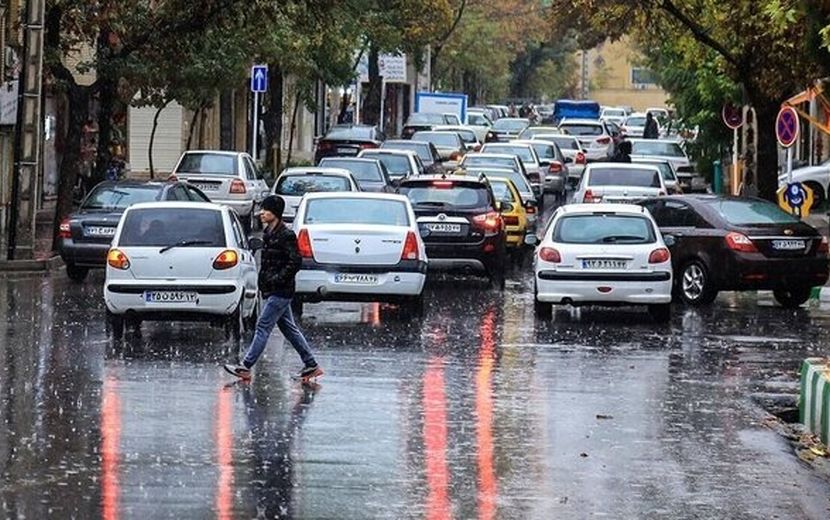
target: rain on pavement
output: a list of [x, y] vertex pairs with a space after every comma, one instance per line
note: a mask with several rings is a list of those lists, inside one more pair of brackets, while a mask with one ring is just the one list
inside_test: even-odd
[[426, 316], [419, 320], [403, 319], [393, 308], [370, 304], [309, 304], [302, 323], [327, 373], [318, 387], [304, 389], [290, 379], [299, 362], [275, 332], [251, 384], [231, 383], [218, 364], [233, 357], [237, 348], [220, 330], [197, 324], [146, 324], [117, 344], [106, 337], [100, 272], [83, 285], [72, 284], [62, 275], [0, 280], [0, 419], [0, 515], [9, 518], [425, 518], [429, 519], [620, 518], [830, 518], [830, 485], [799, 463], [785, 441], [761, 425], [746, 393], [765, 378], [795, 370], [803, 356], [821, 352], [830, 323], [829, 308], [788, 312], [752, 295], [722, 297], [708, 310], [676, 307], [671, 327], [656, 327], [642, 310], [561, 309], [550, 323], [534, 323], [530, 274], [513, 272], [503, 295], [487, 289], [484, 282], [446, 278], [428, 284]]

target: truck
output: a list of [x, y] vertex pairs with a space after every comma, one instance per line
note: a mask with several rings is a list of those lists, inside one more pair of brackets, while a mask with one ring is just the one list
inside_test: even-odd
[[598, 120], [600, 116], [600, 106], [598, 102], [587, 100], [567, 100], [563, 99], [555, 102], [553, 116], [553, 123], [557, 125], [561, 123], [563, 119], [593, 119]]

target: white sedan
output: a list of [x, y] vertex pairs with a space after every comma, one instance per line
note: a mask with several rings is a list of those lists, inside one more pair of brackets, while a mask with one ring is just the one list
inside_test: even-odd
[[257, 270], [253, 250], [256, 244], [250, 244], [234, 211], [224, 206], [209, 203], [177, 202], [139, 203], [128, 208], [121, 219], [108, 254], [104, 292], [108, 324], [116, 339], [123, 335], [125, 321], [137, 326], [144, 320], [185, 321], [202, 320], [223, 324], [237, 340], [244, 329], [253, 327], [258, 309]]
[[656, 322], [669, 321], [672, 284], [671, 255], [652, 216], [641, 206], [617, 204], [579, 204], [561, 207], [556, 211], [534, 256], [535, 290], [535, 312], [539, 318], [550, 318], [553, 304], [569, 305], [645, 305]]
[[573, 197], [573, 203], [593, 203], [608, 202], [619, 203], [632, 202], [640, 199], [667, 195], [667, 189], [660, 170], [658, 166], [649, 164], [629, 163], [591, 163], [586, 166], [580, 183]]
[[339, 301], [374, 301], [402, 303], [411, 314], [418, 315], [424, 310], [422, 293], [426, 277], [428, 260], [415, 215], [408, 199], [402, 195], [370, 193], [327, 193], [307, 195], [300, 204], [294, 228], [297, 233], [299, 250], [303, 260], [302, 267], [296, 278], [296, 303], [301, 306], [302, 302]]

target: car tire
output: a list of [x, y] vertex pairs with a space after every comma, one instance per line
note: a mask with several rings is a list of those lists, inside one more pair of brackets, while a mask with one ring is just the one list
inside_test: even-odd
[[540, 302], [534, 293], [534, 315], [536, 319], [543, 320], [549, 320], [552, 318], [553, 304], [545, 302]]
[[773, 291], [774, 299], [783, 307], [789, 309], [796, 309], [808, 301], [810, 297], [812, 289], [811, 287], [796, 287], [789, 289], [777, 289]]
[[716, 299], [718, 291], [714, 287], [709, 275], [709, 271], [705, 264], [700, 260], [693, 260], [683, 265], [677, 280], [677, 291], [682, 301], [686, 304], [692, 306], [699, 306], [711, 304]]
[[671, 304], [655, 304], [648, 306], [648, 311], [650, 315], [655, 322], [660, 324], [664, 324], [669, 322], [671, 318]]
[[822, 185], [816, 182], [812, 181], [808, 181], [803, 183], [813, 191], [813, 205], [811, 209], [814, 212], [821, 208], [824, 204], [827, 199], [827, 195]]
[[85, 267], [80, 267], [73, 264], [66, 264], [66, 271], [67, 275], [73, 282], [83, 282], [87, 276], [90, 269]]
[[123, 338], [125, 329], [125, 320], [123, 316], [114, 314], [107, 310], [106, 315], [106, 325], [108, 330], [114, 339], [119, 340]]

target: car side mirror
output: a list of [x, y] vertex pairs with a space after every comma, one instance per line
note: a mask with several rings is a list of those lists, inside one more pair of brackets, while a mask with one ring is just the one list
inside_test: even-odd
[[676, 245], [677, 241], [675, 236], [671, 235], [663, 235], [663, 240], [665, 244], [668, 248], [674, 247]]
[[259, 237], [249, 237], [248, 241], [250, 250], [255, 252], [262, 249], [264, 245], [263, 239]]

